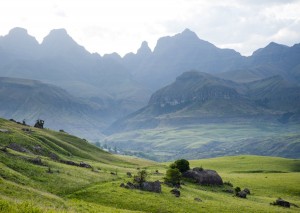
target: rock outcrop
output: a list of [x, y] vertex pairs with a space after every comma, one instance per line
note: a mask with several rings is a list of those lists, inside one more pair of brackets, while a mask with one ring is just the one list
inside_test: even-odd
[[183, 173], [182, 175], [183, 177], [192, 179], [197, 183], [201, 185], [223, 185], [223, 181], [222, 179], [216, 171], [212, 170], [205, 170], [201, 168], [194, 168], [191, 170], [189, 170]]
[[147, 182], [143, 182], [140, 186], [139, 184], [134, 184], [130, 182], [126, 183], [128, 184], [121, 183], [120, 187], [126, 188], [129, 189], [139, 189], [145, 191], [160, 193], [161, 193], [161, 183], [159, 181], [151, 182], [145, 181]]

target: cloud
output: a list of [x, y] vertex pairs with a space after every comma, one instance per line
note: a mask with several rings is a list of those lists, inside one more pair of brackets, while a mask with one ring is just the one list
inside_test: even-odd
[[182, 19], [174, 19], [165, 23], [168, 28], [170, 33], [177, 32], [183, 28], [187, 27], [196, 32], [200, 38], [207, 40], [220, 47], [233, 48], [245, 55], [250, 55], [254, 51], [272, 41], [288, 44], [299, 42], [300, 35], [299, 22], [300, 6], [299, 1], [241, 1], [230, 0], [226, 1], [210, 1], [206, 3], [199, 1], [192, 1], [192, 3], [185, 13], [189, 15]]
[[258, 48], [266, 45], [271, 41], [277, 42], [289, 45], [299, 42], [300, 34], [299, 21], [300, 15], [300, 0], [224, 0], [165, 0], [161, 1], [145, 0], [112, 0], [108, 1], [102, 0], [29, 0], [25, 1], [11, 0], [0, 3], [0, 34], [4, 35], [12, 28], [18, 26], [27, 28], [32, 35], [37, 37], [39, 41], [53, 28], [65, 28], [73, 38], [92, 52], [98, 52], [102, 54], [112, 52], [117, 52], [123, 55], [128, 52], [135, 51], [140, 45], [142, 41], [147, 40], [153, 49], [158, 38], [167, 35], [173, 35], [182, 31], [187, 27], [196, 32], [199, 37], [221, 47], [233, 48], [245, 55], [249, 55]]

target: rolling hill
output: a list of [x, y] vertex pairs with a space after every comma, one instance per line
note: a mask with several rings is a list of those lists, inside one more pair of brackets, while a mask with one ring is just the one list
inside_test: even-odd
[[103, 136], [100, 130], [96, 131], [96, 129], [104, 128], [107, 124], [104, 120], [107, 110], [101, 106], [84, 101], [71, 95], [67, 92], [59, 87], [43, 83], [39, 81], [14, 78], [2, 78], [0, 80], [0, 97], [1, 101], [0, 110], [0, 116], [9, 119], [13, 119], [19, 121], [25, 120], [26, 123], [33, 125], [37, 119], [41, 119], [45, 120], [45, 127], [57, 130], [62, 129], [68, 132], [88, 138], [101, 138]]
[[[141, 168], [146, 169], [150, 175], [149, 180], [153, 181], [158, 180], [162, 182], [168, 163], [161, 164], [132, 157], [118, 156], [105, 152], [83, 140], [71, 135], [46, 129], [42, 129], [26, 126], [2, 119], [0, 119], [0, 208], [1, 212], [86, 212], [196, 212], [200, 209], [209, 212], [221, 211], [226, 212], [240, 211], [255, 212], [280, 212], [284, 210], [288, 212], [298, 212], [298, 208], [294, 206], [288, 209], [268, 204], [281, 197], [299, 206], [299, 160], [257, 156], [240, 156], [190, 161], [191, 167], [200, 167], [214, 169], [218, 171], [224, 181], [230, 182], [235, 187], [250, 188], [251, 194], [245, 199], [241, 199], [223, 191], [229, 186], [203, 186], [187, 181], [180, 187], [181, 195], [178, 199], [169, 192], [172, 188], [162, 183], [162, 193], [155, 193], [119, 187], [122, 182], [133, 181], [127, 175], [128, 171], [134, 174]], [[194, 198], [200, 198], [202, 202], [197, 202]]]

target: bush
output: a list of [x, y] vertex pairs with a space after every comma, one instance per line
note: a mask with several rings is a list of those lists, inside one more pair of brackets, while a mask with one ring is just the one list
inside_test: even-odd
[[224, 182], [223, 184], [228, 186], [233, 187], [233, 185], [229, 180], [228, 182]]
[[182, 176], [178, 168], [169, 168], [166, 173], [165, 182], [170, 183], [174, 185], [180, 184], [181, 176]]
[[177, 160], [174, 162], [176, 166], [176, 168], [178, 168], [181, 173], [183, 173], [189, 170], [190, 170], [189, 162], [188, 161], [184, 159], [179, 159], [181, 160]]
[[239, 191], [240, 193], [241, 189], [240, 187], [235, 187], [234, 191], [235, 189], [235, 194], [238, 194]]

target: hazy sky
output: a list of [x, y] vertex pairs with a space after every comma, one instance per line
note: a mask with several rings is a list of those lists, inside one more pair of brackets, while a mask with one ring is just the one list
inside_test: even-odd
[[0, 0], [0, 35], [6, 35], [11, 28], [18, 27], [26, 28], [30, 34], [34, 36], [41, 42], [51, 29], [65, 28], [73, 38], [91, 52], [97, 52], [102, 55], [106, 53], [117, 52], [122, 55], [128, 52], [136, 52], [142, 41], [146, 40], [153, 49], [159, 37], [176, 34], [187, 28], [195, 32], [200, 38], [208, 41], [219, 47], [233, 48], [245, 55], [249, 55], [259, 47], [263, 47], [272, 41], [288, 45], [300, 43], [300, 0], [180, 0]]

